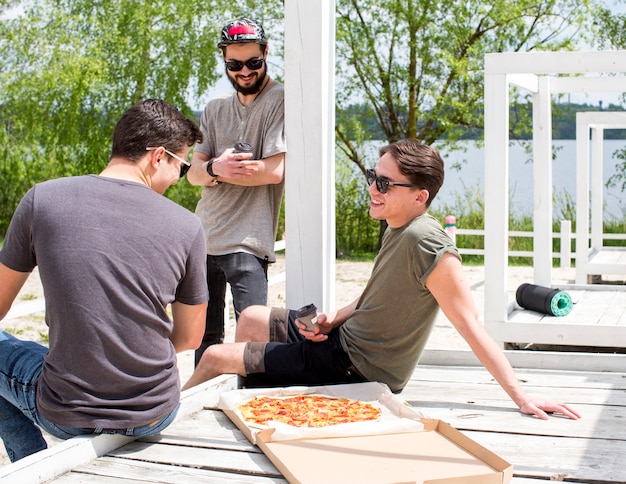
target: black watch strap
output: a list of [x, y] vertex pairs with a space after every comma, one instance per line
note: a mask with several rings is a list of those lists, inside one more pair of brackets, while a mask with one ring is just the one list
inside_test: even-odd
[[206, 166], [206, 170], [209, 175], [214, 178], [218, 177], [217, 176], [213, 171], [213, 165], [215, 158], [213, 158], [209, 160]]

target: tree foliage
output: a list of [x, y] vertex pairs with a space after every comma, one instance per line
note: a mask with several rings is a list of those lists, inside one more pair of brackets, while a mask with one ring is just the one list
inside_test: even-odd
[[[597, 42], [600, 48], [607, 49], [626, 49], [626, 14], [614, 14], [610, 9], [602, 9], [596, 19], [595, 24], [597, 31]], [[617, 160], [621, 160], [616, 167], [616, 173], [607, 180], [607, 187], [620, 187], [622, 192], [626, 191], [626, 148], [616, 151], [613, 155]], [[622, 93], [622, 99], [626, 98], [626, 93]], [[622, 4], [626, 3], [622, 0]]]
[[571, 49], [584, 38], [584, 25], [596, 7], [588, 0], [495, 0], [491, 2], [470, 0], [337, 0], [337, 105], [338, 109], [336, 131], [340, 148], [347, 157], [365, 171], [363, 141], [369, 139], [369, 133], [358, 128], [359, 119], [342, 115], [346, 106], [365, 102], [373, 111], [386, 140], [390, 142], [407, 137], [417, 137], [428, 145], [444, 137], [451, 143], [469, 129], [482, 129], [483, 61], [485, 53], [491, 52]]
[[[249, 15], [260, 20], [282, 18], [275, 11], [283, 5], [278, 1], [249, 0], [235, 4], [222, 0], [38, 0], [20, 2], [3, 0], [0, 4], [0, 110], [0, 172], [3, 188], [0, 204], [3, 211], [11, 213], [27, 189], [35, 183], [49, 178], [98, 172], [107, 164], [113, 127], [123, 111], [142, 98], [155, 97], [167, 100], [189, 116], [193, 115], [189, 100], [201, 98], [224, 72], [216, 45], [223, 22], [240, 15]], [[168, 191], [167, 195], [193, 210], [199, 192], [184, 180]], [[21, 4], [23, 9], [20, 15], [9, 17], [2, 14]], [[4, 212], [0, 217], [0, 233], [4, 233], [7, 222]]]

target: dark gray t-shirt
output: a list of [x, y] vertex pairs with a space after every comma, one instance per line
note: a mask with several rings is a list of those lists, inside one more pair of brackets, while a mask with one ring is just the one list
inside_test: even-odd
[[15, 271], [30, 272], [37, 264], [44, 289], [46, 305], [46, 322], [49, 327], [49, 349], [38, 384], [37, 405], [44, 417], [54, 423], [65, 426], [119, 428], [143, 426], [161, 418], [174, 409], [181, 397], [175, 350], [169, 339], [173, 325], [166, 308], [174, 300], [191, 305], [200, 304], [208, 300], [205, 270], [206, 252], [202, 227], [196, 216], [143, 184], [90, 175], [53, 180], [37, 185], [28, 192], [15, 212], [0, 254], [0, 262]]
[[460, 258], [456, 248], [437, 220], [425, 213], [401, 228], [388, 228], [384, 235], [381, 249], [375, 261], [371, 276], [353, 314], [340, 328], [340, 336], [343, 348], [349, 355], [351, 361], [368, 380], [386, 383], [394, 391], [399, 391], [405, 386], [417, 363], [429, 336], [439, 308], [436, 300], [425, 285], [427, 279], [445, 253], [451, 253]]

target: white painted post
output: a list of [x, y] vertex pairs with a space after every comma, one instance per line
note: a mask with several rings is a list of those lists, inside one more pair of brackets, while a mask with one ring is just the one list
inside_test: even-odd
[[334, 88], [335, 2], [331, 0], [312, 1], [308, 0], [286, 0], [285, 5], [285, 124], [287, 142], [286, 183], [286, 303], [292, 309], [311, 302], [326, 311], [334, 309], [335, 293], [335, 225]]
[[567, 220], [560, 221], [560, 268], [570, 268], [571, 264], [571, 221]]
[[591, 195], [591, 247], [599, 252], [602, 248], [603, 244], [603, 193], [604, 189], [603, 176], [603, 158], [604, 128], [601, 126], [592, 126], [591, 129]]
[[485, 272], [484, 321], [486, 328], [491, 323], [500, 323], [506, 321], [508, 302], [507, 288], [508, 270], [508, 221], [509, 205], [508, 200], [509, 178], [509, 151], [508, 147], [509, 109], [509, 87], [506, 74], [498, 73], [497, 60], [488, 53], [485, 57], [485, 101], [484, 139], [485, 143], [485, 233], [484, 241], [485, 255]]
[[533, 228], [534, 232], [533, 257], [534, 283], [540, 286], [551, 286], [552, 270], [552, 137], [552, 126], [550, 80], [549, 76], [538, 76], [538, 92], [533, 94], [533, 184], [534, 188], [533, 215]]
[[576, 229], [576, 284], [587, 284], [587, 274], [589, 242], [589, 125], [579, 121], [579, 115], [582, 113], [577, 113], [576, 142], [576, 220], [577, 224]]

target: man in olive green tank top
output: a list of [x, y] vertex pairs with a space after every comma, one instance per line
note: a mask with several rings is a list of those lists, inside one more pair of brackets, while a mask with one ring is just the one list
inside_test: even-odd
[[184, 389], [223, 373], [236, 373], [246, 377], [246, 387], [258, 387], [299, 385], [317, 385], [366, 381], [379, 381], [388, 385], [393, 392], [400, 392], [408, 382], [432, 329], [440, 307], [477, 356], [523, 413], [547, 419], [547, 412], [556, 412], [573, 419], [579, 418], [579, 413], [564, 404], [531, 397], [522, 388], [503, 352], [479, 322], [477, 310], [464, 275], [458, 251], [439, 223], [428, 214], [428, 208], [443, 183], [444, 175], [443, 161], [436, 150], [415, 140], [401, 140], [380, 149], [380, 159], [374, 170], [367, 170], [368, 189], [371, 199], [369, 212], [374, 219], [386, 221], [388, 225], [369, 280], [361, 296], [347, 306], [335, 312], [317, 314], [317, 331], [305, 331], [306, 327], [295, 318], [295, 310], [252, 306], [241, 313], [235, 343], [209, 347]]

